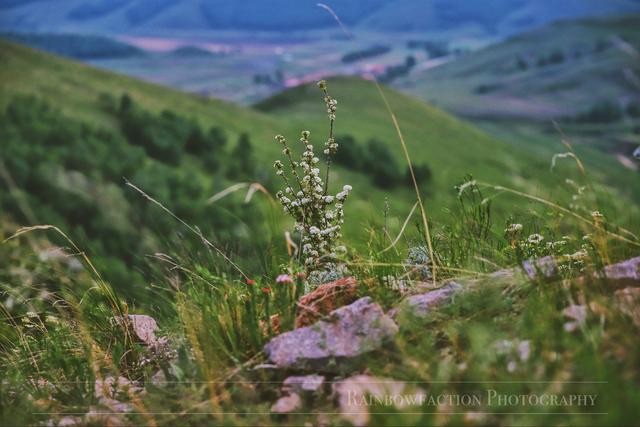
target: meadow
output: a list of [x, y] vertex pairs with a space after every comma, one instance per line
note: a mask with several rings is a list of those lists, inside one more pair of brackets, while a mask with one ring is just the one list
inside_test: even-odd
[[[634, 422], [634, 408], [638, 406], [637, 267], [625, 281], [602, 274], [606, 266], [638, 256], [640, 183], [637, 174], [589, 147], [575, 147], [559, 133], [557, 146], [510, 143], [423, 102], [370, 81], [343, 77], [326, 79], [332, 100], [313, 83], [285, 91], [248, 108], [181, 92], [86, 66], [3, 41], [0, 50], [2, 165], [2, 233], [0, 277], [2, 292], [0, 417], [3, 425], [48, 423], [52, 425], [366, 425], [508, 425], [519, 424], [622, 425]], [[369, 297], [396, 333], [352, 359], [332, 358], [319, 367], [279, 366], [265, 345], [297, 328], [301, 299], [338, 277], [354, 277], [351, 299]], [[340, 246], [346, 246], [325, 265], [306, 264], [302, 240], [331, 208], [322, 206], [291, 215], [273, 162], [288, 155], [273, 137], [281, 133], [289, 141], [294, 159], [311, 149], [321, 153], [329, 137], [339, 144], [329, 174], [319, 153], [317, 176], [330, 177], [326, 188], [304, 189], [294, 202], [315, 191], [345, 201]], [[339, 390], [359, 375], [367, 376], [362, 395], [385, 394], [370, 386], [381, 378], [430, 395], [483, 395], [490, 391], [515, 395], [597, 395], [594, 407], [509, 405], [483, 399], [479, 405], [463, 406], [439, 401], [409, 409], [379, 402], [355, 413], [342, 405]], [[324, 384], [309, 393], [300, 390], [295, 408], [282, 412], [271, 405], [293, 395], [281, 383], [292, 375], [322, 375]], [[451, 286], [461, 291], [421, 315], [399, 310], [411, 297]], [[523, 269], [528, 261], [554, 258], [554, 275]], [[151, 315], [158, 327], [142, 335], [131, 315]], [[325, 311], [315, 327], [333, 322]], [[294, 232], [294, 220], [302, 223], [305, 233]]]

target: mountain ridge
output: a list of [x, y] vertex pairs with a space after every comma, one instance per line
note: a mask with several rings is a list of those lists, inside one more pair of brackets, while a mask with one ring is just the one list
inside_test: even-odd
[[[5, 0], [0, 3], [0, 29], [15, 31], [43, 31], [107, 33], [141, 33], [175, 31], [207, 31], [230, 30], [284, 32], [336, 28], [336, 23], [330, 14], [318, 7], [316, 0], [250, 0], [229, 2], [222, 0], [207, 1], [189, 0], [178, 2], [174, 0], [97, 0], [89, 2], [78, 0], [53, 1], [49, 0], [18, 2]], [[430, 32], [475, 27], [488, 34], [507, 35], [538, 27], [556, 20], [640, 11], [640, 3], [636, 0], [567, 0], [559, 4], [551, 0], [491, 0], [483, 2], [472, 2], [461, 0], [413, 0], [371, 1], [347, 0], [326, 2], [345, 24], [361, 30]]]

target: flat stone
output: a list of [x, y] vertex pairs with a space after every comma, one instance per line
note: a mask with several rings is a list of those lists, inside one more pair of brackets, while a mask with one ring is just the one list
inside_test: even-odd
[[629, 287], [616, 291], [614, 294], [614, 299], [618, 308], [625, 314], [631, 317], [635, 325], [640, 328], [640, 288], [635, 288]]
[[587, 314], [587, 307], [584, 305], [573, 305], [566, 307], [563, 311], [563, 315], [568, 318], [572, 320], [564, 324], [564, 329], [568, 332], [573, 332], [581, 326], [586, 322]]
[[299, 395], [295, 393], [290, 394], [280, 398], [273, 404], [271, 408], [271, 412], [283, 414], [288, 413], [294, 412], [302, 407], [302, 401]]
[[353, 358], [380, 348], [385, 342], [389, 340], [398, 332], [398, 328], [394, 321], [383, 312], [382, 308], [368, 297], [364, 297], [348, 306], [342, 307], [332, 312], [327, 321], [323, 320], [312, 325], [284, 333], [272, 339], [263, 349], [270, 362], [275, 364], [280, 368], [307, 369], [330, 371], [338, 370], [336, 364], [344, 359]]
[[145, 315], [127, 315], [133, 330], [139, 340], [148, 345], [151, 345], [157, 342], [157, 339], [154, 332], [158, 329], [155, 319], [149, 316]]
[[558, 278], [558, 266], [554, 257], [550, 256], [546, 256], [542, 258], [524, 261], [522, 267], [531, 281], [540, 279], [547, 280], [552, 280]]
[[640, 286], [640, 257], [637, 257], [618, 263], [610, 265], [605, 267], [603, 272], [599, 274], [596, 273], [597, 277], [603, 277], [610, 283], [617, 287], [636, 286]]
[[325, 377], [320, 375], [307, 375], [305, 376], [292, 376], [285, 379], [283, 383], [283, 388], [287, 391], [299, 394], [308, 393], [315, 393], [321, 391], [325, 381]]
[[58, 421], [57, 426], [60, 427], [72, 427], [81, 425], [82, 421], [82, 419], [78, 417], [70, 416], [65, 416]]

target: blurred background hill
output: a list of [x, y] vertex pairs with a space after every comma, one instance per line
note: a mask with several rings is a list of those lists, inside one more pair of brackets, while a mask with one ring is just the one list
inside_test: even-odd
[[[241, 0], [237, 1], [215, 0], [26, 0], [3, 0], [0, 4], [2, 11], [1, 27], [21, 31], [35, 31], [121, 33], [136, 34], [146, 32], [226, 30], [285, 32], [330, 28], [335, 24], [331, 15], [318, 13], [316, 0]], [[451, 0], [342, 0], [326, 2], [340, 17], [345, 24], [360, 30], [391, 31], [437, 31], [475, 27], [481, 31], [491, 34], [511, 34], [534, 28], [556, 20], [638, 11], [640, 4], [634, 0], [567, 0], [560, 2], [549, 0], [489, 0], [483, 1]]]

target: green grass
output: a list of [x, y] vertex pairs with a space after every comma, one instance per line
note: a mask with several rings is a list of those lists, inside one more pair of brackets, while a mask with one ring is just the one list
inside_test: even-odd
[[[469, 186], [448, 221], [439, 223], [435, 230], [450, 247], [436, 244], [436, 253], [445, 263], [445, 275], [473, 287], [427, 317], [399, 316], [401, 331], [391, 344], [365, 358], [358, 372], [410, 382], [430, 394], [471, 394], [483, 397], [481, 406], [453, 408], [428, 404], [408, 412], [373, 405], [371, 425], [458, 425], [473, 418], [476, 425], [560, 424], [583, 425], [623, 425], [631, 422], [638, 401], [637, 327], [619, 308], [606, 281], [579, 282], [574, 279], [593, 270], [605, 257], [637, 255], [640, 242], [621, 246], [595, 225], [584, 227], [595, 236], [585, 247], [580, 234], [571, 234], [572, 239], [558, 251], [525, 242], [530, 227], [541, 227], [549, 242], [575, 220], [548, 213], [524, 223], [524, 233], [511, 241], [506, 235], [480, 232], [479, 222], [491, 228], [490, 215], [480, 215], [486, 208], [475, 189]], [[156, 283], [167, 297], [164, 311], [152, 312], [178, 355], [169, 363], [161, 361], [142, 369], [133, 362], [136, 354], [145, 354], [144, 348], [122, 340], [119, 330], [110, 328], [109, 290], [102, 288], [79, 304], [90, 279], [84, 275], [70, 276], [75, 286], [64, 286], [54, 300], [37, 299], [37, 310], [2, 323], [0, 347], [3, 357], [0, 419], [22, 424], [61, 418], [65, 414], [83, 414], [98, 403], [92, 385], [95, 379], [111, 373], [146, 382], [146, 394], [139, 399], [119, 397], [136, 408], [126, 419], [135, 424], [173, 425], [178, 421], [191, 425], [296, 425], [317, 420], [322, 411], [330, 425], [344, 425], [328, 398], [318, 398], [301, 414], [275, 418], [268, 413], [285, 373], [251, 373], [246, 362], [259, 363], [261, 346], [274, 333], [265, 323], [273, 313], [281, 314], [281, 331], [291, 327], [292, 302], [301, 284], [274, 284], [274, 276], [287, 268], [285, 257], [254, 284], [243, 283], [218, 272], [219, 263], [190, 257], [176, 260], [181, 267]], [[387, 282], [388, 275], [412, 279], [402, 268], [392, 266], [401, 261], [404, 250], [379, 254], [386, 241], [379, 232], [367, 251], [349, 254], [352, 274], [361, 280], [360, 292], [388, 308], [400, 301], [403, 296]], [[566, 266], [563, 283], [530, 282], [520, 275], [500, 280], [486, 278], [478, 264], [491, 272], [494, 263], [511, 265], [531, 254], [538, 256], [573, 252], [587, 247], [587, 259]], [[515, 408], [487, 402], [489, 389], [501, 394], [564, 394], [585, 393], [597, 395], [597, 404], [590, 408], [529, 406]], [[51, 272], [15, 239], [0, 246], [0, 251], [19, 251], [19, 257], [3, 257], [7, 272], [21, 264], [31, 275], [66, 278], [56, 262]], [[574, 332], [565, 331], [562, 310], [575, 302], [590, 306], [586, 323]], [[162, 387], [152, 385], [153, 366], [163, 368], [172, 384]], [[458, 273], [454, 268], [470, 267], [477, 272]], [[44, 244], [35, 234], [27, 234], [33, 243]], [[370, 265], [370, 261], [390, 264], [385, 266]], [[268, 295], [261, 291], [264, 286], [272, 288]], [[526, 354], [519, 348], [526, 341]]]
[[[606, 281], [576, 281], [603, 265], [639, 254], [637, 199], [620, 178], [606, 187], [609, 162], [593, 157], [587, 163], [586, 177], [578, 173], [574, 159], [564, 159], [552, 173], [548, 148], [507, 143], [422, 102], [383, 87], [399, 121], [413, 162], [431, 166], [435, 178], [423, 189], [430, 217], [439, 280], [452, 279], [476, 286], [425, 319], [401, 318], [402, 331], [390, 345], [367, 357], [359, 372], [420, 383], [427, 392], [469, 393], [491, 387], [503, 393], [582, 392], [600, 395], [597, 409], [606, 416], [571, 414], [569, 408], [533, 408], [546, 415], [506, 414], [507, 408], [488, 405], [457, 415], [433, 414], [438, 408], [426, 406], [413, 415], [392, 414], [388, 408], [377, 408], [372, 425], [458, 425], [472, 420], [481, 425], [520, 424], [622, 425], [631, 423], [639, 402], [637, 325], [620, 310]], [[4, 322], [0, 323], [0, 423], [33, 424], [72, 413], [83, 414], [99, 404], [93, 382], [109, 374], [146, 382], [146, 395], [130, 399], [135, 411], [125, 417], [131, 424], [168, 425], [297, 425], [320, 420], [313, 414], [276, 418], [268, 414], [283, 375], [251, 372], [246, 364], [262, 361], [261, 346], [276, 332], [269, 316], [280, 314], [280, 333], [290, 328], [301, 283], [275, 284], [276, 275], [300, 271], [297, 261], [284, 254], [282, 211], [259, 204], [265, 219], [246, 235], [269, 240], [265, 247], [244, 247], [246, 259], [237, 260], [255, 283], [249, 284], [196, 235], [194, 245], [186, 244], [191, 231], [176, 224], [175, 232], [159, 236], [147, 262], [156, 266], [145, 278], [146, 300], [126, 300], [119, 290], [123, 283], [106, 284], [91, 266], [92, 257], [72, 256], [79, 248], [64, 240], [68, 256], [48, 259], [41, 254], [51, 241], [61, 242], [53, 231], [35, 230], [0, 244], [0, 281]], [[258, 164], [267, 168], [280, 154], [272, 135], [282, 133], [294, 142], [301, 129], [309, 129], [315, 144], [323, 144], [328, 123], [318, 88], [307, 86], [283, 93], [252, 110], [189, 95], [104, 72], [2, 42], [2, 102], [5, 106], [15, 94], [38, 94], [71, 118], [120, 132], [112, 118], [99, 107], [98, 94], [127, 92], [146, 109], [155, 112], [168, 108], [209, 125], [221, 125], [233, 136], [247, 130], [255, 144]], [[388, 278], [418, 280], [402, 266], [409, 247], [424, 246], [423, 233], [411, 221], [399, 244], [385, 252], [390, 240], [381, 227], [387, 222], [391, 236], [395, 236], [416, 198], [411, 188], [381, 189], [372, 184], [370, 176], [338, 166], [330, 176], [334, 187], [347, 183], [353, 185], [346, 212], [348, 253], [342, 258], [360, 284], [358, 291], [389, 309], [404, 297]], [[329, 79], [329, 91], [339, 101], [335, 134], [351, 134], [360, 145], [373, 136], [383, 142], [402, 166], [400, 146], [390, 117], [373, 83], [355, 79]], [[123, 312], [153, 314], [177, 355], [172, 361], [157, 359], [144, 366], [136, 361], [148, 353], [111, 319]], [[582, 250], [585, 256], [565, 265], [561, 283], [530, 282], [518, 274], [505, 282], [485, 276], [500, 267], [512, 267], [531, 257], [570, 255]], [[589, 306], [587, 322], [573, 333], [564, 330], [562, 310], [573, 302]], [[171, 170], [178, 174], [195, 173], [196, 181], [208, 176], [199, 159], [189, 155]], [[311, 411], [326, 412], [329, 425], [344, 425], [328, 398], [312, 404]], [[170, 220], [161, 209], [151, 203], [139, 211], [142, 220]], [[531, 351], [525, 358], [512, 348], [497, 349], [503, 339], [515, 345], [528, 340]], [[166, 388], [152, 385], [151, 376], [160, 367], [171, 382]], [[478, 181], [456, 191], [452, 188], [470, 172]], [[520, 234], [505, 235], [505, 225], [518, 222], [524, 227]], [[9, 237], [17, 225], [3, 217], [3, 235]], [[545, 236], [542, 244], [529, 243], [527, 237], [537, 232]], [[213, 240], [233, 255], [234, 242]], [[83, 262], [84, 270], [70, 265], [70, 258]], [[122, 182], [116, 190], [133, 197]], [[573, 384], [569, 381], [601, 381], [597, 384]], [[604, 219], [591, 215], [596, 209], [604, 213]], [[63, 228], [72, 221], [63, 219], [58, 225]], [[517, 195], [504, 187], [526, 192]], [[391, 212], [385, 215], [385, 198]]]

